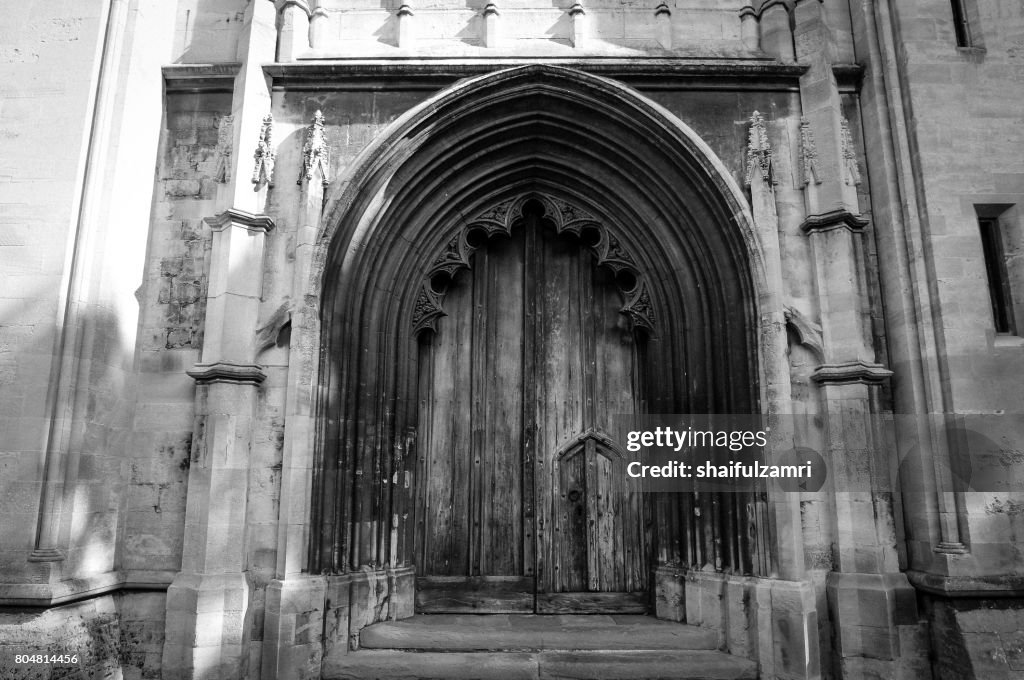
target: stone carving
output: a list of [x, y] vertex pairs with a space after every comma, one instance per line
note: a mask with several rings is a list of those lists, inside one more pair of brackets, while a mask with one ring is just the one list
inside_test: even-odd
[[861, 184], [861, 177], [857, 161], [856, 151], [850, 130], [848, 120], [843, 116], [840, 121], [841, 127], [841, 137], [842, 153], [845, 178], [846, 185], [857, 185]]
[[801, 116], [800, 125], [800, 145], [801, 163], [803, 172], [802, 185], [806, 186], [812, 183], [817, 184], [821, 184], [822, 180], [819, 178], [818, 157], [813, 130], [808, 119]]
[[820, 361], [824, 361], [824, 351], [822, 331], [821, 326], [811, 321], [794, 307], [786, 305], [784, 309], [784, 317], [787, 323], [795, 332], [801, 344], [809, 348]]
[[477, 217], [466, 221], [464, 227], [447, 242], [444, 248], [432, 261], [421, 283], [417, 299], [413, 307], [412, 320], [414, 335], [425, 329], [435, 330], [436, 320], [446, 314], [441, 306], [446, 290], [435, 290], [432, 281], [439, 275], [451, 280], [460, 270], [469, 268], [471, 254], [480, 244], [469, 241], [470, 232], [484, 232], [488, 238], [498, 235], [510, 235], [513, 223], [523, 217], [524, 206], [531, 201], [539, 201], [544, 207], [544, 219], [552, 223], [557, 234], [568, 232], [579, 238], [585, 230], [596, 230], [596, 239], [586, 244], [597, 258], [597, 264], [608, 268], [617, 276], [624, 271], [631, 275], [620, 278], [620, 287], [625, 303], [620, 312], [628, 316], [635, 326], [653, 330], [656, 319], [652, 298], [634, 259], [625, 247], [587, 211], [562, 199], [531, 193], [517, 198], [503, 201], [479, 213]]
[[228, 115], [220, 118], [217, 131], [216, 162], [214, 173], [214, 180], [220, 183], [230, 182], [233, 139], [233, 116]]
[[440, 295], [434, 292], [428, 283], [423, 283], [413, 308], [412, 321], [414, 335], [426, 329], [436, 330], [436, 320], [446, 314], [442, 308]]
[[322, 178], [322, 183], [325, 187], [329, 184], [330, 148], [327, 142], [324, 126], [324, 117], [321, 111], [317, 110], [314, 115], [311, 125], [306, 130], [305, 142], [303, 146], [303, 166], [297, 184], [301, 184], [303, 180], [312, 180], [315, 170], [319, 168]]
[[499, 203], [483, 212], [472, 222], [477, 223], [487, 223], [486, 228], [490, 234], [495, 227], [502, 231], [507, 231], [509, 214], [515, 202], [514, 198]]
[[431, 276], [441, 272], [451, 276], [461, 269], [470, 267], [469, 256], [471, 249], [466, 241], [464, 233], [459, 233], [449, 241], [445, 249], [432, 264], [431, 271]]
[[273, 116], [269, 112], [264, 118], [262, 123], [259, 140], [254, 155], [255, 162], [251, 182], [258, 185], [265, 180], [267, 185], [272, 187], [276, 154], [276, 150], [272, 144]]
[[772, 182], [772, 150], [768, 138], [765, 119], [758, 111], [754, 111], [750, 119], [750, 126], [748, 138], [746, 182], [748, 186], [753, 182], [755, 173], [759, 173], [766, 183]]
[[653, 331], [656, 320], [654, 309], [648, 287], [646, 282], [641, 281], [636, 287], [633, 293], [621, 311], [629, 316], [635, 327], [641, 327]]

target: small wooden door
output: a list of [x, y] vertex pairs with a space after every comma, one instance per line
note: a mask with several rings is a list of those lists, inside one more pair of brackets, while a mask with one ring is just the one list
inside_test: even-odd
[[445, 316], [420, 352], [419, 448], [421, 457], [418, 491], [417, 562], [417, 608], [424, 612], [645, 612], [648, 556], [642, 497], [629, 486], [619, 445], [608, 436], [612, 416], [641, 410], [637, 342], [624, 314], [619, 282], [576, 237], [558, 235], [531, 212], [510, 238], [494, 238], [474, 252], [471, 269], [461, 271], [445, 290]]

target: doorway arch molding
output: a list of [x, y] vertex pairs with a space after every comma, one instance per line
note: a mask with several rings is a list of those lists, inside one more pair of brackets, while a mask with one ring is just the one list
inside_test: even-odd
[[[648, 406], [650, 412], [752, 413], [765, 407], [764, 338], [778, 298], [766, 275], [764, 252], [745, 197], [726, 167], [694, 132], [665, 109], [619, 82], [561, 67], [531, 64], [459, 82], [394, 121], [331, 188], [313, 253], [306, 299], [315, 309], [302, 328], [309, 366], [296, 367], [310, 379], [316, 428], [308, 570], [331, 573], [402, 567], [410, 564], [416, 517], [405, 489], [414, 487], [416, 336], [409, 321], [422, 281], [440, 251], [484, 209], [529, 194], [540, 194], [577, 207], [614, 232], [648, 278], [659, 309], [675, 309], [677, 334], [659, 346], [661, 401]], [[659, 546], [663, 563], [685, 564], [685, 545]]]

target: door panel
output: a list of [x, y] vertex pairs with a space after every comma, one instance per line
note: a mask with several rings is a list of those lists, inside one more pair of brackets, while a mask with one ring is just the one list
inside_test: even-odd
[[613, 414], [636, 411], [639, 406], [635, 338], [620, 310], [623, 299], [610, 272], [597, 267], [590, 251], [573, 238], [561, 238], [532, 219], [507, 238], [492, 240], [474, 253], [471, 269], [461, 271], [445, 291], [445, 316], [421, 357], [420, 439], [425, 445], [420, 478], [424, 483], [417, 605], [419, 611], [643, 611], [646, 606], [646, 552], [641, 497], [626, 485], [625, 460], [607, 435]]

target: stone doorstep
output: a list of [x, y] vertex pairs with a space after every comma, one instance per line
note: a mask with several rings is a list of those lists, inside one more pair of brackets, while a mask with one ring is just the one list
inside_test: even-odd
[[638, 615], [422, 615], [403, 620], [377, 623], [360, 631], [360, 648], [365, 649], [385, 649], [427, 652], [458, 651], [526, 651], [619, 650], [626, 651], [647, 650], [670, 651], [717, 649], [718, 635], [713, 631]]
[[547, 651], [534, 653], [516, 652], [415, 652], [391, 650], [361, 650], [335, 660], [325, 659], [322, 668], [322, 680], [758, 680], [757, 663], [718, 651], [698, 650], [667, 651], [663, 650], [637, 651]]
[[433, 680], [545, 680], [549, 679], [634, 680], [752, 680], [757, 678], [756, 663], [715, 650], [718, 636], [712, 631], [637, 615], [423, 615], [408, 619], [374, 624], [360, 631], [360, 651], [323, 660], [323, 680]]

